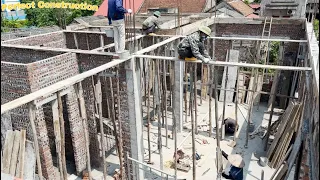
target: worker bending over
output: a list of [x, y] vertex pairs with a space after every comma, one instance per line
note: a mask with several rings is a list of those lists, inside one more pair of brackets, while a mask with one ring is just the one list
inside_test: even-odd
[[191, 58], [195, 57], [199, 60], [203, 61], [205, 63], [209, 63], [207, 62], [211, 61], [211, 57], [209, 56], [204, 44], [207, 38], [211, 34], [211, 30], [210, 28], [205, 26], [201, 26], [198, 31], [186, 37], [182, 40], [178, 46], [178, 51], [179, 57], [180, 59]]
[[159, 18], [161, 15], [162, 14], [158, 11], [156, 11], [152, 14], [154, 15], [149, 17], [142, 23], [142, 30], [144, 34], [148, 34], [155, 33], [156, 29], [160, 29], [159, 22]]
[[245, 165], [245, 164], [241, 156], [237, 154], [235, 154], [227, 155], [222, 149], [222, 155], [228, 160], [231, 165], [231, 167], [229, 171], [229, 175], [228, 175], [223, 172], [222, 175], [224, 178], [234, 180], [243, 180], [243, 168]]
[[117, 52], [121, 52], [125, 50], [125, 29], [124, 14], [127, 13], [132, 13], [132, 10], [130, 9], [126, 10], [123, 6], [122, 4], [123, 4], [122, 0], [108, 0], [108, 15], [109, 25], [112, 25], [113, 27], [114, 37], [115, 51]]
[[229, 134], [234, 134], [236, 130], [237, 131], [238, 131], [238, 127], [236, 122], [235, 120], [231, 118], [228, 118], [224, 120], [225, 128], [225, 132]]

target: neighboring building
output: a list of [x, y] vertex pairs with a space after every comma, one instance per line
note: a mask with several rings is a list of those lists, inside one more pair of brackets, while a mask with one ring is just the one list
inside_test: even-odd
[[306, 19], [307, 17], [309, 21], [311, 21], [313, 13], [319, 20], [319, 0], [307, 0], [306, 11]]
[[257, 18], [259, 17], [252, 8], [243, 2], [241, 1], [234, 0], [232, 1], [224, 1], [220, 3], [215, 7], [211, 8], [212, 9], [208, 12], [212, 12], [216, 9], [218, 11], [222, 12], [227, 15], [231, 17], [244, 17], [253, 18]]
[[[26, 18], [26, 14], [25, 14], [24, 10], [20, 9], [18, 10], [6, 10], [1, 12], [2, 16], [8, 19], [12, 19], [11, 18], [15, 19], [24, 20]], [[13, 4], [20, 3], [20, 0], [1, 0], [1, 5], [4, 4]]]
[[261, 3], [261, 16], [275, 17], [288, 18], [305, 18], [307, 0], [263, 0]]
[[[132, 9], [135, 12], [137, 12], [140, 8], [142, 4], [145, 1], [143, 0], [137, 0], [133, 1], [134, 3], [133, 5], [132, 2], [130, 6], [130, 2], [132, 1], [127, 1], [123, 0], [124, 4], [124, 8], [128, 9]], [[108, 10], [108, 0], [104, 0], [100, 6], [99, 7], [98, 11], [94, 13], [94, 16], [107, 16]]]
[[254, 10], [254, 14], [259, 15], [260, 15], [260, 13], [261, 5], [259, 4], [253, 3], [248, 5]]

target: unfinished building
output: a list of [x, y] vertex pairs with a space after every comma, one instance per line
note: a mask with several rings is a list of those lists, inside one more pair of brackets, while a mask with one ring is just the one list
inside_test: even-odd
[[[87, 24], [74, 25], [67, 30], [4, 41], [1, 44], [1, 115], [3, 155], [2, 173], [10, 174], [12, 164], [19, 164], [21, 160], [11, 159], [11, 151], [15, 145], [7, 146], [14, 133], [7, 132], [26, 130], [26, 138], [33, 142], [37, 167], [33, 169], [40, 179], [68, 179], [71, 175], [80, 176], [86, 171], [91, 179], [110, 179], [116, 168], [120, 169], [121, 179], [198, 179], [219, 178], [226, 164], [221, 158], [221, 149], [228, 153], [241, 154], [245, 162], [244, 175], [246, 179], [289, 179], [292, 175], [299, 179], [318, 179], [319, 160], [311, 157], [319, 157], [319, 140], [318, 107], [319, 103], [318, 46], [312, 27], [305, 19], [226, 18], [212, 17], [208, 14], [203, 14], [196, 17], [181, 14], [180, 22], [175, 24], [176, 16], [167, 16], [166, 28], [155, 36], [145, 36], [136, 31], [137, 24], [128, 27], [126, 46], [129, 51], [123, 54], [114, 54], [113, 37], [107, 37], [104, 31], [108, 31], [110, 27], [97, 24], [93, 25]], [[206, 42], [209, 54], [215, 60], [206, 65], [199, 61], [187, 62], [178, 59], [176, 48], [180, 40], [185, 36], [197, 31], [200, 25], [210, 26], [213, 35]], [[190, 156], [190, 165], [193, 171], [181, 172], [172, 157], [180, 147]], [[224, 132], [223, 119], [234, 118], [239, 122], [239, 132], [228, 137]], [[273, 43], [275, 42], [277, 58], [272, 61], [267, 61]], [[269, 160], [268, 166], [259, 166], [256, 160], [266, 156]], [[195, 149], [202, 155], [200, 161], [195, 162]], [[227, 146], [231, 140], [237, 142], [235, 147]], [[113, 153], [118, 157], [115, 161], [108, 159]], [[17, 176], [22, 173], [17, 171], [10, 175]], [[169, 164], [170, 160], [176, 166], [172, 168]], [[279, 146], [279, 150], [275, 150], [274, 146]]]

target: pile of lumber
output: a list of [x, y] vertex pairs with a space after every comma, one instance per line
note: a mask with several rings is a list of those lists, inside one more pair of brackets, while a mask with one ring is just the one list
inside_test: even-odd
[[34, 150], [32, 142], [26, 140], [26, 130], [16, 131], [8, 130], [6, 133], [5, 143], [1, 152], [1, 172], [13, 176], [17, 178], [26, 179], [34, 179], [35, 171], [35, 166], [36, 162]]
[[290, 143], [294, 137], [295, 134], [297, 134], [300, 124], [302, 109], [301, 103], [293, 102], [291, 101], [283, 115], [280, 118], [280, 122], [278, 127], [277, 127], [273, 142], [271, 144], [270, 148], [268, 149], [267, 156], [269, 160], [269, 166], [273, 168], [280, 166], [285, 158], [287, 152], [290, 147]]

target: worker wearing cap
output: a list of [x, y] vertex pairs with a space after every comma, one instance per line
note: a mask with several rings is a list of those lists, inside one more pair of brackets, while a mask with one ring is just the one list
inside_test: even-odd
[[155, 29], [160, 29], [159, 22], [159, 18], [161, 15], [162, 14], [158, 11], [156, 11], [152, 14], [154, 15], [149, 17], [142, 23], [142, 29], [145, 34], [148, 34], [153, 33], [157, 30]]
[[211, 59], [211, 58], [208, 54], [204, 45], [204, 43], [207, 38], [211, 34], [211, 30], [210, 28], [205, 26], [201, 26], [198, 31], [186, 37], [180, 42], [178, 46], [178, 50], [179, 58], [181, 59], [190, 58], [194, 57], [204, 62], [204, 63], [208, 63]]
[[234, 134], [235, 131], [238, 131], [238, 127], [237, 126], [236, 128], [237, 124], [235, 120], [231, 118], [228, 118], [224, 120], [225, 128], [225, 132], [229, 134]]
[[245, 165], [245, 164], [241, 156], [237, 154], [234, 154], [228, 155], [223, 151], [222, 150], [222, 155], [228, 160], [231, 165], [230, 172], [229, 170], [229, 175], [228, 175], [223, 172], [222, 175], [224, 178], [234, 180], [243, 180], [243, 168]]
[[124, 14], [127, 13], [132, 13], [132, 10], [130, 9], [126, 10], [123, 6], [122, 4], [123, 4], [122, 0], [108, 0], [108, 15], [109, 25], [113, 25], [114, 37], [115, 51], [117, 52], [121, 52], [125, 50], [125, 29]]

